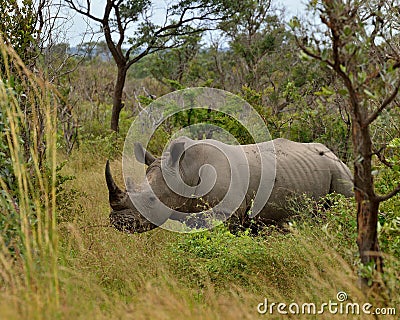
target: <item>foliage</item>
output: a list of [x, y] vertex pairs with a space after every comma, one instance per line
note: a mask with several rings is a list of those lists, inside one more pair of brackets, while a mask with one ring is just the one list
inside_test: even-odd
[[[258, 272], [258, 277], [267, 277], [277, 287], [282, 289], [294, 284], [287, 280], [283, 281], [280, 277], [281, 267], [285, 264], [291, 263], [290, 270], [300, 276], [305, 273], [305, 269], [294, 257], [298, 254], [286, 250], [285, 255], [277, 254], [279, 246], [295, 241], [290, 235], [283, 236], [273, 232], [277, 237], [276, 241], [259, 237], [251, 237], [247, 231], [237, 236], [233, 235], [225, 227], [221, 226], [213, 230], [185, 236], [177, 243], [170, 247], [169, 259], [175, 272], [182, 282], [194, 287], [205, 287], [208, 281], [215, 285], [217, 290], [225, 290], [230, 287], [231, 283], [246, 287], [251, 285], [256, 288], [257, 284], [253, 282], [250, 275]], [[266, 245], [266, 241], [272, 241], [275, 247], [273, 255]], [[266, 274], [261, 273], [265, 265], [271, 266]]]
[[[16, 100], [16, 93], [9, 81], [4, 80], [1, 84], [0, 93], [1, 97], [0, 112], [0, 175], [1, 191], [0, 198], [1, 208], [0, 223], [1, 229], [0, 236], [3, 241], [5, 246], [13, 253], [21, 245], [14, 240], [18, 237], [20, 230], [20, 221], [18, 213], [16, 211], [18, 207], [18, 182], [14, 171], [14, 167], [12, 157], [12, 153], [10, 149], [12, 129], [11, 125], [16, 123], [18, 127], [21, 125], [19, 117], [11, 120], [7, 117], [9, 110], [15, 106]], [[14, 134], [17, 144], [23, 144], [22, 135]]]
[[257, 90], [265, 86], [271, 79], [271, 74], [280, 68], [278, 61], [274, 58], [279, 49], [282, 50], [286, 43], [290, 43], [290, 35], [286, 30], [283, 23], [283, 18], [278, 16], [278, 12], [273, 9], [271, 1], [243, 1], [241, 10], [237, 12], [230, 19], [220, 23], [220, 27], [224, 34], [228, 39], [230, 51], [236, 57], [231, 61], [235, 61], [238, 70], [237, 71], [241, 78], [241, 85], [247, 85]]
[[9, 125], [6, 117], [1, 110], [0, 113], [0, 177], [4, 182], [7, 186], [7, 190], [16, 190], [16, 183], [15, 178], [12, 167], [12, 163], [9, 149], [7, 139], [6, 132], [9, 131]]
[[[400, 257], [400, 225], [399, 208], [400, 198], [399, 195], [382, 204], [381, 213], [379, 220], [379, 237], [382, 248], [387, 253], [397, 257]], [[387, 193], [400, 183], [400, 140], [398, 137], [390, 141], [385, 154], [391, 155], [386, 158], [388, 165], [383, 164], [381, 163], [376, 166], [377, 180], [376, 186], [378, 191], [383, 194]]]
[[[108, 131], [99, 135], [95, 135], [94, 133], [82, 134], [82, 138], [87, 140], [81, 144], [81, 148], [88, 151], [97, 156], [103, 156], [112, 159], [122, 154], [122, 149], [124, 141], [123, 137], [114, 132]], [[95, 161], [97, 159], [92, 159]]]
[[[79, 199], [84, 195], [76, 189], [68, 187], [69, 183], [77, 178], [72, 175], [65, 175], [61, 172], [67, 162], [63, 162], [56, 166], [56, 174], [55, 189], [56, 197], [57, 221], [58, 223], [69, 222], [74, 221], [79, 213], [82, 209], [82, 205], [79, 204]], [[51, 173], [51, 170], [48, 170], [48, 173]]]
[[182, 36], [183, 40], [182, 39], [183, 44], [181, 47], [169, 49], [161, 52], [157, 52], [151, 55], [146, 59], [145, 64], [147, 71], [156, 79], [162, 83], [170, 86], [174, 89], [178, 89], [169, 81], [171, 80], [180, 83], [187, 83], [186, 80], [190, 74], [190, 70], [192, 67], [193, 61], [199, 53], [200, 47], [201, 34], [190, 35]]
[[[268, 88], [262, 91], [258, 91], [246, 86], [243, 86], [241, 96], [256, 109], [266, 124], [273, 139], [281, 137], [300, 142], [320, 142], [327, 146], [344, 161], [346, 162], [350, 159], [349, 140], [350, 128], [340, 115], [340, 110], [334, 107], [330, 108], [326, 106], [334, 105], [334, 101], [328, 101], [319, 99], [315, 101], [314, 105], [299, 105], [291, 110], [284, 111], [275, 114], [272, 109], [264, 107], [264, 97], [267, 93]], [[296, 99], [300, 104], [303, 98], [299, 92]], [[299, 90], [294, 87], [293, 92]]]
[[[0, 72], [3, 90], [7, 91], [4, 98], [0, 112], [1, 133], [0, 140], [4, 140], [4, 133], [9, 130], [7, 121], [5, 119], [6, 111], [17, 104], [22, 113], [18, 115], [16, 120], [20, 129], [18, 133], [18, 138], [23, 144], [25, 160], [29, 161], [29, 148], [34, 147], [40, 149], [39, 156], [39, 162], [41, 162], [45, 146], [45, 142], [43, 138], [43, 115], [38, 105], [43, 97], [38, 97], [31, 89], [28, 84], [30, 80], [29, 76], [37, 62], [36, 59], [38, 55], [37, 44], [37, 39], [40, 31], [36, 30], [39, 14], [34, 1], [30, 0], [17, 1], [12, 0], [10, 1], [0, 1], [1, 8], [0, 17]], [[0, 153], [4, 153], [8, 157], [7, 145], [0, 144]], [[10, 183], [11, 171], [5, 168]], [[38, 127], [36, 134], [32, 134], [32, 127]]]
[[[4, 41], [7, 45], [12, 46], [16, 53], [28, 64], [34, 63], [35, 51], [35, 38], [37, 35], [37, 30], [35, 30], [36, 24], [36, 13], [34, 1], [30, 0], [16, 1], [18, 0], [0, 0], [0, 6], [1, 10], [0, 15], [0, 31], [1, 41]], [[4, 62], [1, 58], [0, 64], [4, 72]]]
[[[41, 300], [58, 307], [59, 297], [57, 255], [57, 238], [55, 202], [56, 191], [55, 184], [56, 179], [55, 138], [55, 115], [51, 111], [51, 107], [54, 103], [54, 94], [44, 82], [36, 77], [30, 72], [11, 48], [2, 43], [1, 48], [4, 59], [8, 60], [13, 69], [19, 76], [19, 91], [15, 90], [15, 83], [9, 80], [12, 76], [7, 68], [2, 75], [3, 80], [0, 84], [0, 91], [1, 101], [0, 105], [1, 115], [7, 119], [1, 132], [2, 143], [6, 138], [10, 169], [14, 177], [13, 183], [6, 184], [0, 175], [0, 183], [2, 190], [0, 194], [1, 211], [0, 218], [0, 242], [1, 246], [0, 257], [1, 272], [0, 281], [3, 288], [6, 288], [9, 295], [30, 297], [26, 300], [34, 300], [37, 296]], [[34, 119], [35, 111], [43, 112], [45, 121], [43, 127], [33, 126], [34, 121], [29, 122], [22, 110], [31, 110]], [[44, 151], [40, 143], [42, 136], [45, 140], [47, 147]], [[39, 135], [36, 131], [43, 128], [43, 136]], [[21, 99], [21, 91], [26, 92], [25, 99]]]
[[[198, 35], [182, 36], [186, 43], [181, 47], [150, 54], [134, 65], [129, 75], [129, 81], [122, 100], [128, 112], [135, 114], [155, 98], [173, 90], [177, 90], [190, 86], [208, 86], [226, 89], [234, 93], [239, 93], [254, 106], [267, 123], [273, 137], [286, 137], [300, 142], [318, 141], [326, 144], [346, 162], [349, 158], [349, 126], [341, 121], [347, 116], [343, 111], [342, 102], [338, 97], [334, 99], [314, 94], [322, 91], [323, 87], [333, 82], [331, 72], [327, 69], [320, 68], [310, 62], [300, 60], [293, 37], [284, 27], [281, 16], [269, 6], [267, 2], [260, 3], [260, 7], [254, 9], [255, 1], [248, 1], [241, 4], [246, 9], [239, 16], [234, 15], [235, 23], [222, 23], [220, 27], [225, 32], [220, 36], [231, 40], [226, 43], [213, 43], [208, 47], [200, 46]], [[87, 86], [100, 87], [113, 81], [94, 82], [89, 80], [98, 76], [88, 74], [88, 80], [76, 85], [75, 95], [81, 97], [83, 109], [92, 110], [103, 110], [95, 114], [105, 115], [103, 107], [87, 108], [84, 100], [89, 95], [89, 100], [95, 102], [90, 92], [103, 93], [111, 91], [109, 87], [102, 90], [91, 90], [83, 95], [81, 89]], [[256, 44], [260, 41], [259, 35], [268, 34], [275, 40], [273, 48], [258, 51], [250, 45], [245, 54], [234, 48], [234, 43], [245, 45], [246, 30], [253, 30], [255, 37], [247, 40]], [[175, 124], [168, 123], [161, 129], [160, 141], [166, 141], [163, 137], [171, 135], [171, 126], [182, 127], [196, 119], [200, 120], [209, 117], [200, 113], [188, 120], [187, 114], [176, 115], [179, 119], [172, 120]], [[249, 67], [238, 62], [249, 56], [252, 49], [259, 58], [254, 58], [260, 66], [257, 70], [249, 73], [257, 76], [259, 81], [250, 83], [240, 75], [244, 72], [249, 72]], [[227, 129], [241, 131], [231, 120], [213, 116]], [[110, 67], [107, 64], [98, 59], [96, 64], [95, 73]], [[259, 23], [254, 18], [258, 12], [263, 12], [267, 18], [265, 22]], [[147, 85], [151, 75], [163, 84], [162, 86]], [[250, 102], [253, 94], [260, 95], [257, 103]], [[106, 79], [114, 72], [110, 70], [107, 74], [100, 76], [100, 79]], [[238, 137], [241, 142], [250, 142], [246, 137]], [[83, 77], [91, 69], [81, 69]], [[155, 142], [156, 149], [160, 151], [160, 144]], [[203, 137], [208, 135], [199, 133], [198, 137]], [[134, 95], [135, 100], [128, 99]]]

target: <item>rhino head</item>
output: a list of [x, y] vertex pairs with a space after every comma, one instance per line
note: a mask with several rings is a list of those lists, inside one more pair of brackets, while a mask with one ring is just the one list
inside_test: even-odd
[[[111, 223], [117, 230], [129, 233], [142, 233], [153, 229], [163, 224], [173, 214], [173, 210], [181, 205], [184, 200], [170, 189], [164, 180], [161, 167], [161, 158], [155, 158], [152, 154], [145, 150], [141, 144], [137, 143], [134, 148], [135, 156], [138, 161], [147, 165], [146, 175], [147, 183], [143, 182], [140, 186], [136, 186], [131, 182], [127, 191], [121, 190], [115, 183], [111, 173], [109, 161], [107, 161], [105, 171], [106, 182], [109, 192], [109, 202], [112, 209], [109, 217]], [[183, 142], [175, 145], [173, 149], [169, 154], [170, 159], [166, 162], [173, 168], [183, 153]], [[163, 198], [163, 202], [159, 201]]]

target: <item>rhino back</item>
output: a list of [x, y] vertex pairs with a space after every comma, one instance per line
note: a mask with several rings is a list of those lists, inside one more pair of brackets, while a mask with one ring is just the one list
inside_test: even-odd
[[276, 179], [277, 187], [283, 189], [288, 189], [300, 193], [307, 193], [315, 197], [327, 194], [330, 188], [332, 162], [328, 155], [329, 149], [322, 145], [316, 144], [311, 145], [293, 142], [288, 140], [280, 140], [274, 142], [276, 155], [277, 167], [277, 174]]
[[321, 144], [314, 143], [310, 144], [306, 144], [294, 142], [284, 139], [275, 139], [274, 141], [276, 160], [276, 174], [274, 186], [270, 197], [266, 206], [262, 212], [260, 218], [275, 220], [279, 220], [288, 217], [288, 207], [292, 203], [289, 199], [304, 194], [317, 199], [329, 193], [331, 189], [331, 183], [333, 163], [332, 153], [328, 148]]

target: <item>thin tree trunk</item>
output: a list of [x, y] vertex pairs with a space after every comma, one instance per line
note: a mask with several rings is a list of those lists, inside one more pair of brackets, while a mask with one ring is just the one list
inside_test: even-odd
[[[355, 153], [356, 158], [354, 164], [354, 176], [355, 198], [357, 205], [357, 211], [358, 231], [357, 242], [361, 261], [364, 266], [373, 261], [377, 270], [382, 272], [382, 258], [379, 254], [379, 248], [377, 234], [378, 213], [379, 205], [374, 189], [374, 185], [372, 171], [372, 143], [368, 127], [362, 127], [358, 119], [353, 119], [353, 149], [359, 152]], [[361, 278], [362, 282], [366, 285], [367, 278]]]
[[125, 66], [122, 67], [118, 66], [118, 72], [115, 87], [114, 86], [113, 104], [111, 120], [111, 129], [117, 132], [118, 132], [119, 126], [119, 116], [122, 109], [124, 105], [122, 101], [123, 90], [124, 88], [126, 77], [127, 70]]
[[364, 265], [372, 261], [376, 261], [378, 270], [381, 268], [380, 260], [378, 256], [379, 246], [378, 247], [377, 231], [378, 213], [379, 203], [377, 202], [365, 199], [360, 192], [356, 192], [357, 210], [358, 230], [358, 234], [357, 241], [359, 249], [361, 261]]

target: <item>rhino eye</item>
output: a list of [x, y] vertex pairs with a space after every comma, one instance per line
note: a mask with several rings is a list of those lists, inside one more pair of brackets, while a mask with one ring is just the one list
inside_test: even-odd
[[149, 199], [150, 202], [155, 202], [156, 201], [156, 197], [154, 196], [150, 196]]

